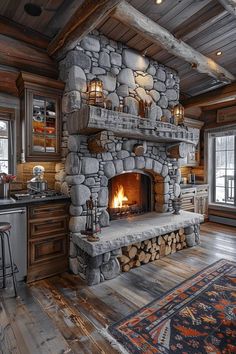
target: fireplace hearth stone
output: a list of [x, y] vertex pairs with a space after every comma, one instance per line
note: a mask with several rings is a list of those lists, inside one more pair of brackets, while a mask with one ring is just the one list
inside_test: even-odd
[[[150, 240], [155, 237], [176, 231], [182, 228], [186, 235], [186, 246], [191, 247], [200, 243], [199, 235], [200, 225], [204, 220], [203, 215], [184, 211], [181, 211], [179, 215], [168, 214], [170, 215], [159, 214], [152, 212], [122, 220], [116, 220], [112, 222], [109, 228], [103, 228], [100, 235], [100, 241], [91, 243], [80, 233], [73, 233], [71, 242], [73, 246], [71, 246], [72, 253], [70, 256], [70, 266], [73, 272], [80, 275], [86, 281], [88, 285], [94, 285], [106, 280], [114, 278], [120, 274], [121, 270], [119, 262], [117, 258], [121, 255], [121, 248], [133, 244], [146, 240]], [[74, 246], [77, 250], [77, 254], [75, 257], [75, 251]]]

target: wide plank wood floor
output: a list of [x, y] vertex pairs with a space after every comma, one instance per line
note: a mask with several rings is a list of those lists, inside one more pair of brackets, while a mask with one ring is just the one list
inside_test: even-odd
[[208, 222], [201, 226], [201, 245], [193, 248], [186, 249], [123, 274], [117, 278], [95, 286], [89, 287], [77, 277], [67, 273], [44, 280], [36, 282], [30, 286], [21, 283], [19, 290], [20, 298], [12, 299], [10, 289], [0, 292], [0, 353], [7, 354], [11, 353], [18, 354], [45, 354], [49, 353], [56, 354], [62, 353], [91, 354], [116, 354], [116, 350], [103, 338], [99, 331], [108, 325], [121, 319], [164, 293], [207, 266], [222, 258], [236, 261], [236, 228]]

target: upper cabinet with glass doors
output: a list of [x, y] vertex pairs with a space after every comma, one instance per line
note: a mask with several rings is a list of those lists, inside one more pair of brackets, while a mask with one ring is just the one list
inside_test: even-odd
[[57, 161], [60, 157], [60, 146], [61, 124], [61, 101], [64, 85], [65, 84], [57, 80], [47, 78], [36, 75], [25, 73], [21, 73], [17, 79], [17, 83], [21, 99], [21, 112], [22, 134], [22, 154], [25, 158], [26, 161]]

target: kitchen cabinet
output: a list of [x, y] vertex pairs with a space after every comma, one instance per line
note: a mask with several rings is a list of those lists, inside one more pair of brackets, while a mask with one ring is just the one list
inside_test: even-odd
[[27, 282], [30, 282], [57, 274], [66, 271], [68, 268], [68, 221], [69, 215], [68, 210], [69, 202], [62, 201], [58, 202], [38, 203], [34, 205], [30, 205], [28, 208], [28, 259]]
[[209, 218], [208, 217], [208, 194], [209, 196], [208, 186], [204, 185], [206, 186], [199, 186], [197, 187], [196, 200], [196, 206], [195, 211], [198, 213], [203, 214], [205, 219]]
[[181, 206], [182, 210], [184, 210], [199, 213], [203, 215], [204, 215], [204, 219], [208, 219], [208, 198], [209, 190], [208, 185], [205, 184], [203, 185], [200, 184], [198, 185], [181, 186], [181, 195], [182, 197], [181, 202]]
[[191, 144], [187, 144], [187, 153], [186, 158], [180, 160], [180, 162], [181, 166], [185, 166], [194, 167], [199, 165], [200, 163], [200, 131], [202, 127], [205, 123], [194, 119], [193, 119], [185, 117], [184, 120], [184, 124], [188, 129], [188, 131], [192, 132], [196, 137], [197, 135], [196, 145]]
[[21, 158], [22, 161], [56, 161], [60, 159], [60, 146], [61, 124], [61, 100], [64, 87], [64, 83], [60, 81], [23, 72], [21, 72], [17, 80], [17, 85], [21, 101], [21, 123], [22, 127]]

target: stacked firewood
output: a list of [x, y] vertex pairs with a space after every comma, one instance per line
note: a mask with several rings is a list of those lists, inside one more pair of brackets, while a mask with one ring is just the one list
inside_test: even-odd
[[147, 240], [123, 247], [122, 248], [122, 255], [118, 258], [123, 272], [127, 272], [131, 269], [156, 260], [165, 256], [175, 253], [175, 252], [187, 247], [185, 234], [183, 228], [165, 235], [155, 237], [149, 240]]

